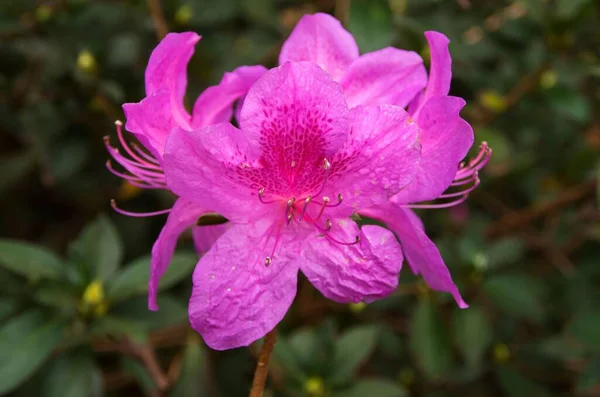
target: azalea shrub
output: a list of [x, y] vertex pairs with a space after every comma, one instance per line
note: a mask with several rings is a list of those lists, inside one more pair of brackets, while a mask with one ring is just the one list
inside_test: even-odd
[[[240, 396], [257, 388], [266, 396], [545, 395], [595, 395], [600, 387], [598, 231], [597, 173], [600, 129], [594, 116], [600, 94], [596, 5], [593, 1], [518, 2], [356, 1], [307, 2], [245, 1], [147, 1], [98, 2], [70, 1], [2, 4], [2, 128], [6, 134], [0, 183], [4, 201], [0, 245], [0, 395], [107, 395]], [[255, 384], [268, 367], [266, 386]]]

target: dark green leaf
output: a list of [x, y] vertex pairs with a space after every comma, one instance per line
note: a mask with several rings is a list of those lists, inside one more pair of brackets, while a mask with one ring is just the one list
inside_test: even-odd
[[20, 180], [36, 166], [36, 157], [33, 151], [20, 153], [9, 158], [2, 158], [0, 161], [0, 192], [4, 191]]
[[600, 353], [600, 313], [598, 310], [587, 310], [578, 312], [571, 321], [567, 329], [567, 333], [572, 336], [586, 347], [594, 350]]
[[548, 397], [551, 395], [541, 386], [520, 374], [512, 369], [504, 367], [499, 367], [497, 370], [497, 375], [500, 386], [505, 395], [513, 397]]
[[499, 275], [490, 278], [484, 282], [483, 288], [495, 305], [507, 314], [519, 317], [528, 317], [539, 322], [543, 317], [543, 310], [541, 302], [542, 288], [539, 281], [526, 276]]
[[33, 281], [45, 278], [59, 280], [63, 271], [63, 265], [60, 259], [56, 257], [53, 253], [45, 248], [28, 243], [12, 240], [0, 240], [0, 265], [1, 265]]
[[66, 353], [51, 362], [49, 371], [45, 378], [43, 388], [45, 397], [79, 397], [83, 396], [98, 397], [102, 395], [102, 384], [98, 382], [100, 374], [94, 363], [91, 353], [80, 351], [82, 352]]
[[[148, 289], [148, 282], [150, 274], [150, 257], [146, 256], [138, 259], [125, 266], [123, 271], [119, 273], [108, 283], [107, 290], [108, 299], [112, 302], [118, 302], [136, 295], [147, 293]], [[198, 254], [191, 252], [178, 252], [173, 255], [169, 267], [161, 279], [160, 283], [159, 290], [163, 290], [177, 283], [190, 275], [198, 260]]]
[[149, 331], [153, 329], [168, 327], [174, 325], [186, 323], [188, 318], [187, 301], [179, 301], [168, 295], [162, 294], [157, 298], [161, 308], [157, 311], [150, 311], [147, 306], [147, 298], [143, 297], [130, 300], [123, 303], [115, 307], [111, 311], [111, 315], [116, 318], [120, 318], [125, 321], [134, 322], [143, 328]]
[[367, 396], [372, 397], [401, 397], [409, 395], [402, 386], [389, 380], [381, 379], [361, 379], [355, 383], [352, 387], [341, 392], [334, 394], [335, 397], [363, 397]]
[[600, 384], [600, 356], [596, 356], [588, 362], [580, 376], [577, 383], [577, 389], [582, 393], [599, 384]]
[[184, 351], [182, 368], [180, 376], [171, 394], [172, 397], [205, 397], [209, 396], [208, 390], [208, 384], [206, 381], [206, 362], [205, 353], [198, 337], [194, 336], [189, 339]]
[[427, 299], [421, 299], [418, 304], [413, 314], [410, 335], [411, 347], [416, 359], [424, 373], [428, 378], [435, 379], [441, 378], [448, 372], [452, 365], [452, 361], [451, 346], [447, 334], [446, 328], [442, 322], [438, 311], [433, 302]]
[[88, 275], [91, 279], [98, 279], [102, 281], [107, 281], [118, 268], [121, 262], [123, 249], [121, 240], [115, 227], [107, 216], [101, 215], [94, 221], [85, 228], [71, 247], [71, 254], [78, 263], [87, 269]]
[[468, 364], [472, 367], [478, 366], [486, 351], [492, 341], [493, 335], [490, 323], [481, 307], [472, 306], [467, 309], [456, 309], [453, 321], [453, 330], [456, 343], [466, 360]]
[[10, 391], [26, 380], [30, 376], [36, 372], [56, 347], [61, 339], [63, 331], [63, 325], [56, 322], [47, 322], [43, 313], [36, 311], [29, 311], [13, 319], [0, 329], [0, 395]]
[[3, 298], [1, 299], [0, 300], [0, 321], [2, 321], [16, 312], [18, 308], [18, 301], [14, 299], [7, 298]]
[[378, 333], [378, 329], [373, 326], [359, 326], [351, 329], [345, 332], [338, 340], [335, 345], [334, 355], [332, 363], [332, 370], [327, 379], [328, 383], [332, 385], [344, 384], [351, 380], [353, 376], [360, 366], [368, 357], [372, 352], [376, 345]]
[[281, 334], [277, 336], [277, 341], [273, 353], [273, 357], [274, 365], [281, 367], [286, 375], [300, 383], [304, 381], [307, 376], [303, 369], [301, 364], [291, 345], [288, 340], [288, 338]]
[[392, 44], [394, 37], [394, 30], [392, 27], [392, 17], [387, 1], [381, 0], [371, 0], [367, 1], [352, 1], [351, 3], [348, 28], [355, 38], [359, 46], [361, 53], [373, 51], [386, 47]]

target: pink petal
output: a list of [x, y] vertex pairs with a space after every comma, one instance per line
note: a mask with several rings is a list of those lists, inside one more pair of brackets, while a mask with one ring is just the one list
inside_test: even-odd
[[191, 131], [187, 131], [180, 128], [174, 129], [167, 142], [164, 158], [164, 168], [168, 186], [177, 195], [188, 200], [196, 202], [199, 206], [210, 209], [233, 221], [246, 221], [251, 217], [255, 220], [261, 216], [261, 210], [268, 211], [270, 207], [260, 204], [257, 194], [259, 187], [247, 178], [247, 173], [260, 167], [257, 163], [257, 157], [253, 154], [245, 135], [238, 129], [227, 123], [222, 123]]
[[474, 140], [474, 135], [471, 126], [460, 117], [459, 113], [465, 103], [463, 99], [455, 97], [435, 97], [430, 99], [420, 111], [417, 122], [421, 133], [422, 157], [413, 181], [392, 199], [396, 202], [403, 204], [435, 199], [446, 190], [454, 178], [460, 162], [466, 155]]
[[152, 248], [152, 254], [150, 276], [148, 287], [148, 306], [150, 310], [158, 310], [157, 299], [158, 288], [160, 279], [166, 270], [169, 264], [175, 249], [178, 238], [186, 229], [195, 224], [198, 218], [207, 211], [191, 202], [183, 199], [178, 199], [175, 203], [170, 212], [166, 223]]
[[347, 108], [340, 85], [331, 80], [328, 74], [314, 64], [305, 62], [286, 64], [268, 71], [250, 90], [244, 102], [241, 114], [241, 129], [248, 140], [261, 154], [260, 162], [265, 171], [252, 176], [259, 187], [264, 187], [269, 194], [278, 194], [284, 196], [294, 193], [317, 191], [324, 178], [323, 164], [324, 159], [331, 156], [343, 145], [348, 133]]
[[295, 62], [306, 61], [315, 63], [331, 75], [334, 80], [338, 80], [343, 75], [344, 71], [359, 54], [357, 45], [351, 34], [343, 28], [340, 22], [330, 15], [318, 13], [313, 15], [304, 15], [300, 20], [282, 47], [279, 58], [280, 66], [289, 61]]
[[170, 93], [171, 101], [171, 105], [176, 122], [180, 125], [188, 124], [190, 117], [185, 109], [183, 104], [187, 83], [187, 65], [194, 52], [194, 47], [201, 37], [193, 32], [186, 32], [184, 33], [169, 33], [158, 45], [151, 54], [145, 75], [146, 85], [146, 92], [147, 97], [160, 90], [165, 89]]
[[265, 257], [269, 256], [274, 243], [272, 236], [278, 226], [269, 221], [262, 221], [257, 223], [232, 226], [199, 261], [193, 276], [194, 285], [189, 307], [190, 322], [195, 330], [201, 334], [207, 345], [216, 350], [229, 349], [248, 345], [260, 338], [273, 329], [283, 318], [295, 297], [298, 267], [298, 246], [294, 244], [286, 233], [290, 228], [282, 227], [278, 249], [270, 266], [265, 267]]
[[338, 193], [342, 193], [345, 204], [356, 210], [384, 202], [410, 183], [420, 160], [420, 148], [418, 140], [418, 128], [402, 108], [388, 105], [360, 106], [351, 110], [350, 118], [351, 124], [349, 137], [345, 145], [331, 160], [331, 173], [330, 182], [325, 191], [331, 198], [336, 197]]
[[192, 229], [194, 243], [197, 252], [201, 254], [207, 252], [218, 239], [222, 235], [228, 230], [231, 225], [230, 223], [224, 223], [226, 224], [215, 225], [197, 226]]
[[242, 66], [229, 73], [225, 73], [219, 85], [213, 86], [206, 89], [198, 98], [194, 106], [193, 112], [192, 127], [195, 129], [213, 124], [230, 121], [233, 113], [232, 107], [235, 101], [245, 96], [250, 88], [255, 82], [259, 78], [268, 70], [262, 66]]
[[178, 125], [173, 116], [173, 110], [171, 104], [171, 95], [165, 88], [145, 98], [140, 103], [127, 103], [122, 106], [127, 120], [125, 127], [128, 131], [132, 132], [136, 137], [153, 155], [157, 160], [162, 161], [166, 140], [171, 130]]
[[430, 68], [429, 77], [426, 89], [419, 99], [414, 101], [410, 108], [410, 113], [416, 118], [421, 108], [430, 98], [438, 96], [444, 96], [448, 95], [450, 89], [452, 73], [452, 62], [448, 47], [450, 41], [446, 36], [441, 33], [433, 31], [428, 31], [424, 33], [429, 45], [430, 53]]
[[344, 90], [348, 106], [352, 108], [358, 105], [370, 105], [387, 104], [406, 107], [409, 103], [425, 86], [427, 82], [427, 74], [421, 57], [415, 52], [396, 49], [391, 47], [362, 55], [350, 65], [340, 82]]
[[451, 293], [460, 309], [468, 307], [462, 298], [436, 246], [423, 231], [421, 221], [413, 212], [390, 203], [384, 206], [361, 211], [361, 215], [377, 219], [385, 223], [397, 236], [401, 243], [405, 255], [415, 274], [420, 274], [432, 289]]
[[336, 219], [329, 233], [332, 237], [341, 242], [354, 242], [356, 236], [360, 236], [360, 243], [353, 245], [346, 245], [340, 244], [323, 235], [315, 235], [307, 240], [301, 258], [300, 269], [317, 289], [326, 297], [337, 302], [344, 303], [365, 301], [369, 302], [386, 296], [396, 289], [398, 282], [398, 277], [403, 261], [402, 251], [393, 233], [381, 227], [368, 225], [359, 230], [356, 223], [349, 219]]

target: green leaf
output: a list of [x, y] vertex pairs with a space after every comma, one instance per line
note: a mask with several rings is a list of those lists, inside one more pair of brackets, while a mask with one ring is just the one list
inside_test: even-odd
[[483, 310], [480, 307], [472, 306], [464, 310], [456, 309], [453, 320], [453, 327], [455, 342], [470, 366], [475, 367], [479, 365], [487, 349], [492, 341], [493, 336], [491, 326]]
[[62, 261], [46, 248], [29, 243], [13, 240], [0, 240], [0, 265], [33, 281], [43, 278], [58, 280], [61, 276], [63, 271], [63, 265]]
[[198, 337], [193, 335], [188, 342], [184, 350], [182, 370], [178, 380], [170, 396], [173, 397], [199, 397], [208, 396], [206, 377], [206, 362], [205, 353]]
[[[125, 266], [124, 270], [116, 275], [107, 285], [107, 296], [110, 302], [118, 302], [133, 296], [147, 293], [148, 289], [148, 282], [150, 275], [150, 256], [145, 256], [135, 260], [131, 263]], [[191, 274], [198, 260], [198, 254], [191, 252], [179, 252], [174, 254], [171, 260], [170, 265], [161, 279], [160, 283], [159, 290], [164, 290], [177, 283]]]
[[159, 295], [160, 310], [156, 311], [148, 310], [146, 297], [137, 298], [123, 303], [111, 310], [111, 316], [122, 319], [129, 322], [134, 322], [144, 329], [149, 331], [154, 329], [163, 328], [178, 324], [185, 324], [188, 320], [188, 303], [180, 301], [168, 295], [163, 294]]
[[121, 364], [124, 372], [134, 377], [146, 396], [150, 397], [155, 396], [156, 385], [151, 376], [146, 369], [139, 361], [129, 357], [125, 356], [121, 356]]
[[63, 325], [56, 322], [47, 322], [43, 313], [37, 310], [33, 310], [25, 313], [9, 322], [0, 329], [0, 394], [7, 393], [18, 386], [39, 369], [42, 364], [51, 354], [62, 338]]
[[383, 0], [370, 0], [368, 1], [352, 1], [351, 4], [348, 29], [355, 38], [362, 53], [378, 50], [391, 45], [394, 39], [394, 30], [392, 27], [392, 17], [387, 1]]
[[81, 351], [80, 352], [68, 353], [62, 355], [51, 362], [50, 369], [44, 380], [43, 389], [45, 397], [78, 397], [83, 396], [98, 397], [102, 395], [102, 388], [101, 375], [94, 363], [93, 358], [90, 353]]
[[581, 393], [583, 393], [596, 385], [600, 384], [600, 356], [596, 356], [588, 362], [580, 376], [577, 382], [577, 390]]
[[413, 314], [411, 321], [410, 340], [411, 348], [419, 364], [427, 378], [432, 379], [437, 379], [441, 378], [449, 371], [452, 366], [452, 357], [450, 341], [448, 339], [446, 328], [442, 322], [438, 311], [433, 302], [427, 299], [421, 299]]
[[592, 349], [597, 352], [600, 352], [600, 311], [596, 310], [582, 310], [574, 316], [567, 328], [567, 333], [573, 337], [587, 348]]
[[332, 370], [327, 379], [328, 383], [332, 385], [337, 385], [349, 382], [359, 367], [368, 357], [372, 352], [376, 345], [378, 334], [378, 329], [373, 326], [358, 326], [347, 331], [336, 341], [332, 365]]
[[1, 298], [0, 301], [0, 321], [2, 321], [16, 312], [18, 308], [18, 301], [15, 299], [5, 298]]
[[543, 310], [541, 302], [542, 291], [542, 287], [538, 281], [528, 276], [506, 275], [499, 275], [490, 278], [484, 282], [483, 288], [496, 307], [507, 314], [519, 317], [528, 317], [540, 322], [543, 317]]
[[334, 397], [363, 397], [367, 396], [372, 397], [402, 397], [408, 395], [407, 391], [400, 385], [389, 380], [381, 379], [361, 379], [355, 383], [352, 387], [343, 391], [343, 392], [334, 394]]
[[122, 242], [115, 227], [106, 215], [101, 215], [96, 220], [89, 224], [85, 228], [70, 248], [70, 252], [76, 262], [80, 264], [87, 272], [88, 276], [93, 280], [107, 281], [118, 268], [122, 259], [122, 253], [123, 249]]
[[34, 151], [28, 151], [12, 156], [8, 158], [4, 157], [0, 161], [0, 192], [1, 192], [9, 188], [24, 177], [36, 166], [36, 155]]
[[273, 353], [273, 357], [274, 365], [282, 367], [285, 371], [286, 375], [300, 383], [302, 383], [307, 377], [297, 356], [294, 352], [293, 348], [288, 340], [285, 336], [281, 334], [277, 336], [277, 341]]
[[509, 368], [503, 367], [499, 367], [497, 370], [497, 375], [499, 384], [505, 395], [513, 397], [549, 397], [550, 395], [543, 387], [532, 381], [526, 378], [519, 373]]

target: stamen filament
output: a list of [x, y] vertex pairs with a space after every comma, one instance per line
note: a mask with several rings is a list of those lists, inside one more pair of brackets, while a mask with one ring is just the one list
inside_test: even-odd
[[298, 217], [298, 222], [300, 223], [305, 215], [307, 211], [309, 205], [312, 199], [312, 196], [309, 195], [305, 200], [305, 203], [303, 209], [299, 218]]
[[447, 208], [455, 206], [463, 202], [468, 198], [468, 194], [465, 194], [460, 198], [456, 200], [447, 203], [435, 204], [409, 204], [402, 206], [406, 208], [417, 209], [436, 209]]
[[117, 207], [115, 199], [111, 199], [111, 207], [117, 212], [123, 215], [135, 217], [148, 217], [161, 215], [169, 213], [171, 210], [171, 208], [163, 210], [151, 212], [141, 213], [137, 213], [124, 210]]
[[263, 197], [265, 190], [264, 188], [260, 188], [258, 192], [258, 196], [261, 203], [266, 204], [270, 204], [275, 202], [276, 200], [265, 201], [264, 202]]
[[467, 189], [463, 191], [453, 193], [443, 194], [438, 197], [439, 198], [448, 198], [459, 197], [463, 195], [467, 195], [478, 187], [480, 183], [480, 179], [477, 178], [472, 186]]
[[350, 246], [357, 244], [360, 242], [360, 236], [356, 236], [355, 239], [355, 241], [350, 243], [340, 241], [333, 237], [328, 233], [329, 234], [325, 234], [325, 236], [334, 242], [341, 245]]

